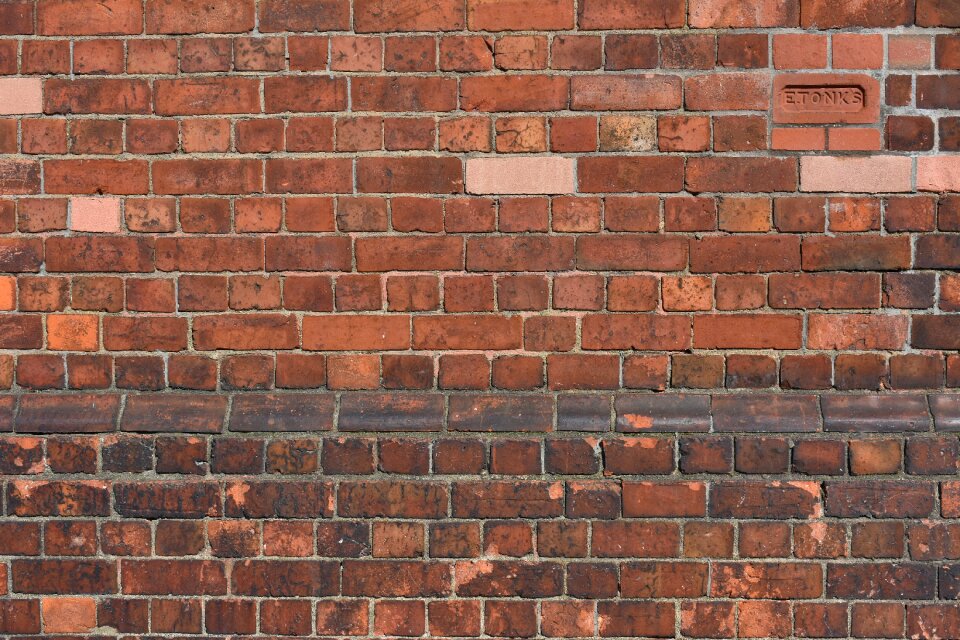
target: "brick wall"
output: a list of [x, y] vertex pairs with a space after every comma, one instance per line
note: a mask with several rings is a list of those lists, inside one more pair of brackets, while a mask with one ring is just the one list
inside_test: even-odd
[[276, 636], [395, 637], [960, 638], [960, 35], [958, 0], [0, 0], [0, 636]]

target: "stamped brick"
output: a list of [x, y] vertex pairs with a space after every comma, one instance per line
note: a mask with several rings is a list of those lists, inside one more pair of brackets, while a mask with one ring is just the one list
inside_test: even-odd
[[797, 124], [845, 124], [878, 122], [880, 113], [880, 90], [878, 80], [862, 74], [778, 74], [774, 80], [774, 122]]

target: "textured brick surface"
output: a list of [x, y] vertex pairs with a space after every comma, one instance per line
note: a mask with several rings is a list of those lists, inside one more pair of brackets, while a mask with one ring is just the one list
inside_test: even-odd
[[960, 638], [960, 197], [960, 4], [951, 0], [0, 0], [0, 637], [859, 638]]
[[200, 634], [476, 637], [486, 634], [508, 637], [950, 637], [951, 630], [931, 632], [956, 614], [956, 519], [960, 514], [958, 394], [630, 394], [324, 393], [1, 395], [0, 474], [4, 476], [5, 510], [0, 522], [0, 563], [5, 581], [2, 626], [7, 635], [104, 634]]

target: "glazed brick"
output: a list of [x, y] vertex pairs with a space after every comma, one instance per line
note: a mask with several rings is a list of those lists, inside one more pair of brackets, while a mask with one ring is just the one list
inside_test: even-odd
[[834, 397], [821, 399], [824, 423], [824, 430], [829, 431], [873, 431], [886, 432], [924, 431], [929, 428], [930, 418], [923, 398], [915, 395], [899, 396], [895, 402], [886, 398], [866, 396]]
[[273, 394], [262, 394], [258, 395], [245, 395], [238, 398], [231, 408], [229, 423], [230, 431], [244, 432], [249, 431], [323, 431], [332, 429], [335, 406], [335, 399], [332, 395], [324, 394], [288, 396]]
[[456, 395], [450, 397], [449, 406], [448, 423], [450, 430], [467, 431], [524, 431], [543, 432], [552, 430], [553, 422], [553, 401], [547, 397], [518, 397], [514, 399], [502, 399], [480, 396]]
[[221, 428], [226, 407], [226, 398], [183, 395], [145, 395], [131, 398], [124, 410], [120, 423], [120, 429], [124, 431], [151, 432], [177, 431], [188, 432], [219, 432]]
[[108, 394], [79, 394], [72, 396], [28, 396], [22, 399], [14, 428], [18, 433], [96, 433], [115, 430], [120, 407], [120, 396]]

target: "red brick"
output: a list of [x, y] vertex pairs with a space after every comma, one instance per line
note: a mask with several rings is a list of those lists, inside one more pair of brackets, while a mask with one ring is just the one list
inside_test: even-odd
[[716, 74], [692, 76], [684, 81], [685, 105], [687, 109], [696, 111], [719, 110], [766, 110], [770, 105], [769, 90], [769, 75], [760, 73], [716, 73]]
[[711, 28], [732, 27], [739, 28], [762, 27], [799, 27], [800, 15], [800, 0], [789, 0], [785, 2], [772, 2], [768, 0], [751, 0], [747, 2], [739, 2], [735, 0], [694, 0], [690, 5], [690, 26], [696, 28]]
[[656, 0], [652, 3], [640, 4], [626, 0], [585, 0], [579, 7], [579, 28], [584, 29], [654, 29], [683, 27], [685, 19], [685, 8], [683, 3], [676, 0]]
[[621, 111], [644, 110], [666, 110], [680, 108], [682, 88], [680, 77], [667, 75], [635, 75], [601, 76], [579, 75], [571, 79], [571, 108], [578, 110], [604, 110]]
[[184, 0], [148, 0], [146, 7], [146, 21], [147, 33], [164, 33], [168, 34], [216, 32], [227, 33], [245, 32], [253, 28], [255, 19], [253, 3], [244, 0], [239, 2], [230, 2], [226, 0], [214, 0], [201, 5], [195, 5]]
[[308, 0], [297, 2], [286, 0], [268, 0], [259, 5], [259, 25], [261, 30], [266, 32], [289, 31], [303, 31], [307, 32], [348, 29], [349, 25], [349, 2], [345, 0]]
[[185, 195], [210, 193], [223, 194], [239, 194], [254, 193], [261, 190], [262, 171], [260, 162], [255, 160], [216, 159], [218, 160], [190, 159], [188, 160], [162, 160], [154, 163], [152, 173], [155, 192], [161, 194]]
[[396, 2], [386, 2], [382, 0], [356, 0], [354, 8], [355, 15], [354, 22], [357, 32], [402, 31], [458, 30], [464, 28], [464, 10], [462, 3], [449, 0], [441, 0], [425, 10], [414, 2], [403, 0]]
[[583, 320], [583, 345], [585, 349], [598, 349], [611, 350], [630, 349], [653, 350], [687, 350], [691, 344], [689, 319], [681, 316], [650, 316], [618, 314], [610, 315], [588, 315]]
[[893, 27], [912, 24], [914, 20], [913, 10], [915, 3], [911, 0], [883, 0], [879, 4], [855, 0], [851, 0], [840, 5], [824, 0], [802, 0], [802, 17], [801, 26], [805, 28], [815, 27], [821, 29], [852, 27]]
[[724, 192], [746, 192], [795, 191], [798, 185], [798, 176], [796, 162], [791, 159], [698, 157], [690, 159], [687, 164], [686, 177], [687, 189], [695, 193], [707, 191]]

